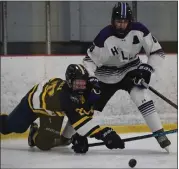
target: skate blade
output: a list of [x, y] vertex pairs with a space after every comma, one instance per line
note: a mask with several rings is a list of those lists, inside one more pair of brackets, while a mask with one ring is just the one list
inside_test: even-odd
[[165, 150], [169, 153], [170, 153], [170, 150], [168, 145], [166, 148], [165, 146]]

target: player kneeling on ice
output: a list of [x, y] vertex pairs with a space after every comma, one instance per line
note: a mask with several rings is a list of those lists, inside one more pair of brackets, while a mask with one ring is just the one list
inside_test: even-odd
[[[82, 65], [74, 64], [70, 64], [67, 69], [65, 75], [67, 80], [63, 80], [59, 78], [50, 79], [42, 82], [36, 85], [23, 97], [21, 101], [13, 111], [8, 115], [0, 115], [0, 132], [3, 134], [8, 134], [13, 132], [18, 133], [22, 133], [26, 131], [30, 125], [30, 130], [28, 139], [28, 143], [30, 147], [36, 146], [42, 150], [48, 150], [54, 147], [65, 145], [73, 144], [73, 150], [77, 153], [86, 153], [88, 150], [88, 142], [87, 137], [95, 137], [96, 139], [103, 140], [109, 149], [118, 148], [122, 149], [125, 147], [124, 143], [115, 131], [107, 127], [102, 129], [99, 125], [93, 122], [93, 116], [94, 112], [93, 107], [95, 102], [99, 99], [101, 91], [98, 84], [98, 80], [89, 77], [87, 70], [82, 66]], [[62, 124], [65, 115], [66, 117], [67, 115], [68, 121], [64, 129], [60, 135]], [[38, 118], [40, 119], [40, 126], [33, 122]]]
[[[133, 21], [132, 12], [127, 2], [120, 2], [113, 7], [111, 19], [111, 24], [102, 29], [93, 41], [93, 45], [87, 50], [87, 55], [83, 61], [84, 65], [90, 74], [90, 76], [99, 79], [99, 83], [101, 91], [101, 95], [100, 99], [96, 103], [95, 110], [102, 111], [106, 104], [116, 91], [121, 89], [127, 91], [143, 116], [147, 124], [153, 133], [158, 133], [164, 131], [153, 101], [148, 94], [148, 90], [141, 84], [142, 79], [148, 84], [149, 84], [152, 72], [159, 74], [160, 67], [164, 59], [164, 53], [160, 45], [157, 40], [153, 37], [149, 30], [141, 23]], [[165, 136], [155, 137], [162, 148], [167, 148], [171, 144], [167, 137]], [[148, 63], [142, 63], [138, 55], [138, 54], [143, 47], [148, 57]]]

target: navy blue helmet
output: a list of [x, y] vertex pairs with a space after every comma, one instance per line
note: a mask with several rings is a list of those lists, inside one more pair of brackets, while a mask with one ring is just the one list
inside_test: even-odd
[[133, 20], [132, 13], [131, 9], [128, 3], [124, 2], [118, 2], [118, 4], [116, 4], [113, 8], [112, 12], [112, 16], [111, 21], [113, 25], [114, 20], [117, 19], [124, 19], [129, 21], [130, 22]]
[[[113, 26], [116, 32], [119, 37], [124, 38], [124, 37], [127, 33], [129, 29], [131, 22], [133, 21], [132, 12], [128, 3], [124, 2], [118, 2], [118, 4], [116, 4], [113, 8], [112, 12], [111, 23]], [[115, 20], [125, 20], [122, 22], [127, 21], [128, 23], [128, 24], [126, 28], [117, 28], [115, 24]]]

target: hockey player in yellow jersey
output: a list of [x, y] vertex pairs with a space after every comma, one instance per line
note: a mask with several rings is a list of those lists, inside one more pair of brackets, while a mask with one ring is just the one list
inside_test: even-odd
[[[94, 114], [93, 106], [100, 96], [100, 90], [98, 82], [94, 77], [89, 78], [89, 74], [87, 71], [82, 65], [74, 64], [70, 64], [67, 68], [65, 75], [67, 80], [63, 80], [60, 78], [55, 78], [46, 80], [36, 85], [23, 97], [21, 101], [12, 112], [8, 115], [0, 115], [0, 132], [3, 134], [9, 134], [13, 132], [18, 133], [24, 133], [30, 126], [30, 130], [28, 139], [28, 143], [30, 147], [36, 146], [42, 150], [48, 150], [54, 147], [61, 145], [69, 145], [71, 142], [73, 145], [73, 150], [77, 153], [86, 153], [88, 150], [88, 141], [87, 137], [95, 137], [96, 139], [103, 140], [109, 149], [117, 148], [121, 148], [121, 149], [125, 147], [124, 143], [114, 130], [108, 127], [102, 128], [97, 124], [93, 120], [93, 112]], [[67, 116], [68, 121], [64, 129], [61, 134], [62, 124], [65, 116]], [[40, 126], [33, 122], [38, 118], [40, 119]]]

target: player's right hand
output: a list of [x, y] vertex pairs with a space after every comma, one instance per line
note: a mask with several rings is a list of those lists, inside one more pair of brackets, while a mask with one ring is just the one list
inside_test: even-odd
[[96, 133], [94, 137], [97, 139], [103, 140], [107, 148], [112, 149], [116, 149], [118, 148], [123, 149], [125, 148], [125, 144], [123, 140], [120, 137], [112, 128], [107, 127], [105, 128], [97, 133]]
[[72, 145], [73, 143], [72, 149], [73, 149], [75, 153], [79, 153], [83, 154], [87, 152], [89, 148], [88, 143], [88, 139], [86, 137], [82, 136], [80, 136], [77, 132], [72, 138]]
[[133, 80], [134, 84], [137, 86], [141, 88], [145, 88], [145, 86], [140, 82], [145, 81], [145, 83], [149, 84], [150, 83], [151, 75], [152, 74], [154, 70], [150, 65], [143, 63], [139, 65], [137, 69], [132, 70], [130, 73], [132, 75], [130, 75]]
[[96, 102], [100, 97], [101, 96], [101, 92], [100, 88], [99, 81], [96, 77], [90, 77], [88, 80], [88, 87], [90, 90], [90, 92], [88, 98], [89, 102], [92, 103]]

